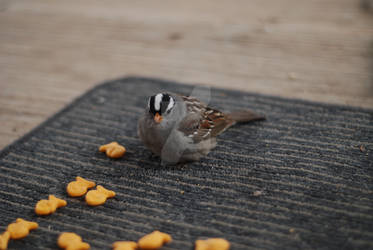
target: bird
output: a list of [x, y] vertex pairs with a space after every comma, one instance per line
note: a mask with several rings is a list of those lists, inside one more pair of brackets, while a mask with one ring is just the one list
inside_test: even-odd
[[156, 94], [148, 98], [147, 106], [138, 121], [138, 135], [145, 146], [155, 155], [160, 156], [162, 165], [173, 165], [182, 163], [198, 161], [209, 153], [217, 144], [217, 137], [227, 129], [237, 123], [241, 123], [260, 120], [264, 120], [265, 117], [250, 110], [243, 110], [225, 113], [209, 106], [195, 97], [191, 96], [186, 96], [168, 92]]

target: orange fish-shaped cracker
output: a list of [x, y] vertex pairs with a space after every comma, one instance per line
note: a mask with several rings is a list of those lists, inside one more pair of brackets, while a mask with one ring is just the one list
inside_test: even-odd
[[74, 233], [68, 232], [63, 232], [59, 237], [57, 242], [59, 247], [68, 250], [85, 250], [90, 249], [90, 245], [88, 243], [82, 242], [82, 238], [78, 235]]
[[10, 233], [7, 231], [6, 231], [0, 235], [0, 250], [6, 250], [8, 246], [8, 244], [10, 237]]
[[125, 153], [126, 151], [125, 147], [124, 147], [120, 145], [116, 142], [111, 142], [111, 143], [104, 145], [100, 146], [99, 151], [102, 152], [106, 152], [106, 155], [111, 158], [118, 158], [122, 157]]
[[136, 242], [130, 241], [117, 241], [119, 242], [114, 242], [112, 246], [113, 248], [113, 250], [133, 250], [137, 249], [138, 244]]
[[172, 241], [172, 237], [169, 234], [163, 233], [159, 231], [155, 231], [151, 233], [142, 237], [138, 242], [138, 247], [139, 245], [140, 249], [158, 249], [162, 247], [165, 244]]
[[95, 206], [103, 204], [106, 202], [107, 198], [111, 198], [115, 196], [115, 192], [104, 188], [103, 186], [99, 185], [98, 185], [96, 189], [97, 190], [90, 190], [87, 194], [85, 198], [86, 201], [88, 205]]
[[34, 229], [38, 228], [38, 224], [36, 222], [32, 222], [24, 220], [20, 218], [18, 218], [15, 223], [12, 223], [8, 225], [7, 230], [10, 234], [10, 238], [13, 239], [20, 239], [26, 237], [29, 233], [29, 231]]
[[56, 209], [67, 205], [67, 202], [64, 200], [57, 198], [53, 195], [49, 195], [49, 199], [47, 200], [41, 200], [36, 204], [35, 209], [36, 214], [41, 215], [48, 215], [53, 213], [57, 210]]
[[230, 244], [227, 240], [220, 238], [209, 238], [211, 239], [203, 240], [197, 240], [195, 243], [195, 250], [229, 250], [230, 246]]
[[81, 177], [77, 176], [75, 181], [70, 182], [67, 186], [66, 190], [70, 197], [77, 197], [82, 196], [86, 193], [89, 188], [93, 188], [96, 185], [95, 182], [89, 181]]

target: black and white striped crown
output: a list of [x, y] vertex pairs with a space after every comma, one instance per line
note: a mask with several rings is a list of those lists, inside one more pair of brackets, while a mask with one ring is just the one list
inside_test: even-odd
[[159, 115], [170, 112], [173, 107], [174, 107], [175, 103], [174, 99], [168, 94], [166, 93], [158, 93], [157, 95], [151, 96], [148, 103], [149, 111], [151, 113], [154, 115], [157, 113], [159, 113]]

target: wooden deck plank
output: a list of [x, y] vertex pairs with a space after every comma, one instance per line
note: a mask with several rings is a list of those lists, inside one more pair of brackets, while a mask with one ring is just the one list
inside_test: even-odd
[[[6, 137], [0, 136], [0, 149], [9, 142], [9, 131], [22, 125], [22, 131], [28, 131], [88, 89], [100, 82], [127, 75], [138, 75], [171, 79], [192, 84], [197, 83], [293, 98], [373, 108], [373, 15], [362, 10], [359, 1], [341, 0], [326, 0], [301, 1], [297, 0], [211, 1], [97, 1], [65, 1], [19, 0], [15, 1], [0, 1], [0, 115], [10, 116], [12, 110], [17, 119], [11, 119], [0, 127], [0, 133], [8, 133]], [[35, 114], [33, 119], [28, 118]]]

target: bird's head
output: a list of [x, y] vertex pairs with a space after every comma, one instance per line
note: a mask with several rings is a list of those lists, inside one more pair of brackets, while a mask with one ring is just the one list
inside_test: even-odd
[[170, 94], [164, 93], [158, 93], [158, 94], [151, 96], [148, 101], [148, 107], [149, 113], [157, 124], [160, 124], [163, 120], [167, 120], [171, 114], [173, 109], [175, 105], [175, 100]]

